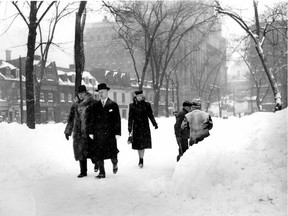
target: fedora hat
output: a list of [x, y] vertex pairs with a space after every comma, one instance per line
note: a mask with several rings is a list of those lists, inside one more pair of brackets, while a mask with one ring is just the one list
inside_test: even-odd
[[107, 89], [105, 90], [110, 90], [110, 88], [105, 84], [107, 83], [102, 83], [98, 84], [98, 86], [96, 90], [94, 90], [98, 92], [100, 90]]
[[193, 104], [189, 101], [184, 101], [182, 105], [184, 108], [186, 106], [191, 107], [192, 105]]
[[86, 92], [87, 92], [86, 86], [85, 85], [82, 85], [78, 86], [77, 92], [79, 93]]
[[143, 94], [143, 91], [142, 90], [138, 90], [133, 92], [135, 93], [133, 94], [138, 95]]

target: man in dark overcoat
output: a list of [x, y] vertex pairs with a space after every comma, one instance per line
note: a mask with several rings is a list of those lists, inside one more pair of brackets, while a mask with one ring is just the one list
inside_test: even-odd
[[149, 119], [156, 130], [158, 125], [154, 117], [150, 102], [145, 101], [142, 89], [134, 92], [135, 96], [133, 99], [133, 104], [132, 102], [129, 106], [128, 129], [128, 133], [132, 134], [132, 149], [138, 150], [139, 160], [138, 166], [143, 169], [144, 161], [144, 157], [145, 149], [152, 149], [151, 134], [149, 124]]
[[176, 122], [174, 126], [174, 130], [178, 146], [179, 146], [179, 153], [176, 160], [178, 162], [183, 154], [185, 153], [189, 146], [188, 144], [188, 140], [190, 136], [190, 132], [188, 128], [182, 129], [181, 126], [182, 122], [184, 119], [186, 114], [191, 111], [191, 109], [192, 103], [188, 101], [184, 101], [182, 110], [176, 115]]
[[75, 98], [75, 100], [72, 105], [70, 111], [66, 127], [64, 133], [68, 141], [73, 132], [73, 146], [75, 161], [79, 161], [80, 169], [80, 174], [76, 177], [81, 178], [87, 176], [87, 159], [89, 152], [88, 148], [89, 144], [93, 144], [92, 140], [89, 142], [91, 138], [88, 137], [86, 133], [87, 121], [87, 110], [89, 106], [96, 102], [91, 94], [87, 90], [85, 85], [80, 85], [78, 88], [78, 93]]
[[99, 93], [100, 100], [95, 103], [89, 110], [89, 115], [92, 120], [92, 128], [93, 138], [96, 145], [95, 156], [98, 162], [100, 172], [97, 178], [105, 178], [106, 176], [104, 164], [104, 159], [111, 159], [113, 166], [113, 173], [116, 174], [118, 170], [118, 162], [117, 155], [119, 151], [117, 147], [117, 138], [121, 136], [121, 119], [118, 104], [110, 99], [108, 96], [108, 91], [111, 89], [104, 83], [100, 83], [96, 91]]

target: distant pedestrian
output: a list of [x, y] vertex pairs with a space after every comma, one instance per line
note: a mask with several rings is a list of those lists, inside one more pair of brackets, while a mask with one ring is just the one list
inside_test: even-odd
[[91, 127], [88, 131], [92, 131], [94, 141], [96, 145], [94, 154], [99, 166], [100, 171], [98, 176], [95, 177], [100, 178], [105, 178], [106, 174], [104, 164], [104, 159], [111, 159], [113, 166], [113, 173], [116, 174], [118, 170], [118, 156], [119, 151], [117, 147], [117, 138], [121, 136], [121, 119], [118, 104], [110, 99], [108, 96], [108, 91], [111, 89], [104, 83], [100, 83], [96, 91], [99, 93], [100, 100], [95, 103], [89, 110], [89, 116], [91, 123]]
[[190, 135], [190, 132], [188, 128], [186, 128], [182, 129], [181, 126], [182, 123], [186, 114], [190, 112], [191, 110], [192, 103], [188, 101], [184, 101], [182, 110], [176, 115], [176, 122], [174, 126], [174, 130], [177, 142], [179, 149], [179, 153], [176, 159], [177, 161], [178, 162], [183, 154], [185, 153], [189, 146], [188, 144], [188, 140]]
[[134, 95], [133, 102], [129, 106], [128, 129], [129, 134], [132, 134], [132, 149], [137, 150], [139, 157], [139, 161], [138, 165], [141, 169], [144, 164], [144, 157], [145, 149], [151, 149], [152, 147], [151, 136], [149, 124], [149, 119], [156, 130], [159, 127], [154, 117], [152, 109], [150, 103], [145, 101], [142, 89], [134, 92], [135, 96]]
[[209, 130], [213, 129], [213, 123], [210, 114], [204, 111], [200, 110], [201, 109], [201, 105], [200, 103], [195, 101], [196, 102], [192, 102], [192, 111], [186, 114], [181, 126], [182, 129], [189, 128], [190, 132], [190, 136], [189, 145], [191, 146], [194, 144], [196, 144], [204, 139], [210, 135]]
[[87, 90], [85, 85], [80, 85], [78, 88], [78, 94], [77, 94], [74, 102], [71, 107], [66, 127], [64, 133], [67, 141], [73, 132], [73, 146], [75, 161], [79, 161], [80, 169], [80, 174], [76, 177], [81, 178], [87, 176], [87, 159], [89, 152], [89, 144], [93, 144], [91, 138], [86, 134], [87, 120], [87, 108], [96, 102], [91, 94]]

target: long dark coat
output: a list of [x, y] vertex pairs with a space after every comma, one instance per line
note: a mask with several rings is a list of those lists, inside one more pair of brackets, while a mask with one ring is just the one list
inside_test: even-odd
[[189, 129], [182, 129], [181, 126], [183, 119], [184, 121], [185, 115], [189, 112], [187, 111], [183, 108], [182, 111], [177, 114], [176, 118], [176, 122], [174, 126], [174, 130], [176, 138], [177, 137], [181, 137], [183, 139], [189, 139], [190, 133]]
[[64, 133], [69, 135], [70, 136], [73, 132], [73, 147], [75, 160], [82, 160], [88, 157], [88, 146], [89, 138], [86, 134], [87, 120], [87, 108], [96, 102], [91, 94], [87, 92], [84, 99], [81, 101], [77, 96], [74, 103], [72, 104]]
[[96, 143], [96, 150], [94, 153], [97, 160], [102, 160], [107, 159], [116, 158], [119, 151], [117, 145], [116, 135], [121, 135], [121, 119], [118, 104], [110, 99], [108, 98], [104, 107], [103, 108], [102, 104], [100, 100], [95, 103], [89, 110], [89, 117], [91, 122], [89, 128], [88, 132], [93, 134], [95, 145]]
[[129, 106], [128, 129], [129, 133], [133, 132], [132, 133], [132, 138], [133, 140], [132, 145], [132, 149], [136, 150], [140, 150], [150, 148], [152, 148], [151, 137], [150, 129], [149, 124], [149, 118], [153, 126], [157, 126], [150, 103], [145, 101], [146, 100], [138, 101], [135, 97], [133, 101]]

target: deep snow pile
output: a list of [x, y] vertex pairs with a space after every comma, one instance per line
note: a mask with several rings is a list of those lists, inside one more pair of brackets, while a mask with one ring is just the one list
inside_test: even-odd
[[[28, 129], [25, 125], [0, 123], [0, 215], [6, 216], [23, 215], [54, 215], [88, 215], [137, 215], [194, 215], [217, 216], [234, 215], [285, 216], [287, 212], [287, 109], [274, 113], [258, 113], [240, 118], [230, 118], [226, 120], [213, 118], [214, 126], [211, 132], [211, 136], [189, 149], [177, 164], [176, 157], [178, 151], [173, 128], [176, 118], [157, 118], [159, 129], [155, 130], [151, 126], [153, 148], [145, 153], [144, 169], [140, 170], [137, 166], [138, 160], [137, 152], [131, 150], [131, 146], [127, 145], [127, 120], [122, 120], [122, 136], [118, 142], [119, 152], [119, 173], [113, 175], [111, 171], [111, 164], [107, 162], [107, 178], [102, 181], [97, 181], [89, 163], [87, 179], [80, 179], [75, 178], [79, 171], [78, 165], [73, 158], [72, 141], [66, 141], [64, 135], [65, 124], [57, 124], [37, 125], [35, 130]], [[111, 209], [111, 201], [117, 207]]]
[[284, 216], [287, 212], [287, 197], [287, 109], [283, 111], [275, 113], [256, 113], [252, 115], [241, 118], [233, 118], [226, 121], [214, 118], [214, 128], [211, 132], [211, 136], [206, 139], [201, 143], [190, 148], [188, 151], [177, 165], [173, 177], [172, 191], [177, 194], [183, 194], [201, 205], [209, 211], [210, 205], [215, 206], [224, 213], [241, 212], [239, 215], [279, 215], [279, 210]]

